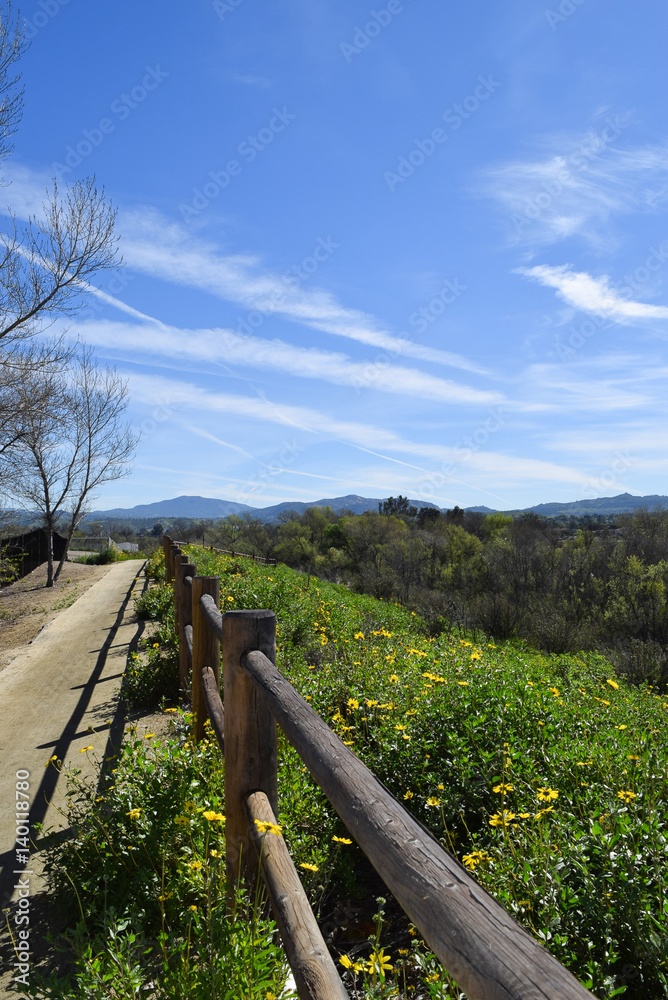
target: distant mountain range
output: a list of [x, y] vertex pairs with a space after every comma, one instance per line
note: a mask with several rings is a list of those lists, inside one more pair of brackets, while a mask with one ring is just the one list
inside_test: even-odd
[[[668, 509], [668, 497], [659, 495], [635, 496], [628, 493], [624, 493], [617, 496], [575, 501], [567, 503], [543, 503], [526, 509], [544, 517], [552, 517], [561, 514], [575, 514], [579, 515], [588, 514], [613, 514], [630, 513], [641, 508], [645, 508], [649, 510]], [[508, 513], [521, 513], [524, 511], [514, 511]]]
[[[268, 522], [277, 520], [280, 514], [285, 511], [292, 511], [301, 515], [307, 508], [331, 506], [334, 511], [348, 510], [357, 515], [370, 510], [377, 511], [381, 499], [367, 498], [356, 495], [348, 495], [341, 497], [324, 499], [312, 502], [289, 501], [264, 508], [255, 508], [244, 504], [217, 499], [194, 496], [183, 496], [150, 504], [142, 504], [129, 509], [121, 508], [94, 511], [87, 515], [86, 520], [128, 519], [209, 518], [213, 519], [224, 518], [233, 514], [249, 513], [260, 520]], [[436, 504], [410, 499], [409, 504], [418, 508], [426, 506], [439, 509]]]
[[[184, 496], [128, 508], [118, 508], [94, 511], [87, 515], [87, 520], [132, 520], [185, 518], [218, 519], [234, 514], [248, 513], [265, 522], [275, 521], [283, 511], [293, 511], [301, 515], [307, 508], [329, 506], [335, 511], [348, 510], [358, 515], [366, 511], [377, 511], [381, 499], [348, 495], [343, 497], [329, 498], [308, 502], [289, 501], [264, 508], [254, 508], [248, 505], [231, 501], [195, 496]], [[625, 493], [618, 496], [565, 502], [544, 503], [520, 510], [504, 511], [514, 515], [531, 512], [546, 517], [554, 517], [559, 515], [612, 514], [630, 513], [642, 507], [649, 509], [668, 509], [668, 497], [658, 495], [638, 496]], [[408, 502], [417, 508], [424, 507], [439, 508], [433, 503], [413, 499]], [[495, 512], [490, 508], [482, 506], [464, 508], [469, 511], [487, 514]]]

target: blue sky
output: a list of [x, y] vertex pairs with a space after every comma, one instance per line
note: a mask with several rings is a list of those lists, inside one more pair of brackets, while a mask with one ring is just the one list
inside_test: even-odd
[[392, 0], [372, 6], [357, 0], [221, 0], [192, 4], [32, 0], [22, 8], [33, 43], [22, 63], [26, 107], [12, 158], [5, 164], [6, 199], [19, 216], [38, 209], [53, 175], [65, 183], [94, 173], [116, 206], [124, 269], [101, 280], [101, 291], [69, 326], [130, 381], [130, 420], [142, 434], [133, 474], [102, 489], [96, 507], [128, 506], [188, 493], [219, 497], [258, 506], [353, 493], [379, 497], [401, 493], [445, 506], [482, 504], [501, 509], [620, 493], [667, 494], [668, 170], [666, 7], [661, 0], [631, 6], [626, 0], [469, 0], [465, 5], [433, 0]]

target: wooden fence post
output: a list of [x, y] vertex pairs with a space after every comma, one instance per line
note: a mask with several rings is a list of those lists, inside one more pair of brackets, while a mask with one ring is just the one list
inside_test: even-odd
[[171, 557], [172, 575], [174, 587], [175, 626], [178, 632], [178, 598], [177, 594], [178, 586], [178, 574], [177, 569], [182, 559], [187, 561], [187, 557], [183, 556], [179, 547], [173, 543], [170, 546]]
[[176, 566], [176, 604], [178, 619], [177, 633], [179, 638], [179, 661], [180, 667], [179, 671], [181, 696], [183, 697], [189, 686], [190, 660], [188, 646], [185, 636], [185, 627], [192, 624], [192, 588], [185, 583], [186, 576], [195, 577], [197, 572], [197, 566], [187, 562], [187, 557], [183, 556], [183, 561]]
[[171, 540], [168, 536], [164, 535], [162, 541], [165, 563], [165, 583], [168, 584], [173, 581], [173, 568], [171, 556]]
[[262, 695], [240, 664], [243, 653], [259, 649], [274, 664], [276, 657], [276, 620], [274, 612], [267, 610], [239, 610], [223, 614], [224, 725], [225, 759], [226, 857], [228, 893], [232, 896], [237, 879], [244, 873], [252, 886], [258, 874], [258, 862], [249, 832], [245, 798], [253, 791], [263, 791], [277, 815], [277, 746], [276, 723]]
[[218, 577], [193, 576], [192, 593], [193, 655], [192, 664], [192, 710], [194, 715], [195, 735], [196, 742], [202, 739], [204, 731], [204, 723], [207, 714], [202, 692], [201, 675], [201, 668], [208, 665], [213, 669], [218, 687], [220, 687], [220, 643], [209, 627], [203, 615], [200, 604], [200, 598], [206, 594], [212, 597], [217, 607], [219, 606], [220, 581]]

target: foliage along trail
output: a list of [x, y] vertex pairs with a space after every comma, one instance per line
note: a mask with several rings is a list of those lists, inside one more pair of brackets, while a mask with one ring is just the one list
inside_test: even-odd
[[[278, 666], [344, 741], [490, 892], [598, 997], [656, 998], [668, 993], [665, 944], [668, 920], [666, 885], [667, 698], [648, 688], [629, 688], [599, 654], [544, 655], [515, 643], [493, 644], [483, 636], [452, 631], [430, 636], [425, 622], [404, 608], [306, 577], [283, 566], [267, 567], [193, 547], [189, 553], [203, 575], [220, 574], [222, 609], [271, 607], [278, 616]], [[279, 745], [279, 825], [318, 913], [332, 918], [333, 944], [353, 995], [373, 996], [458, 997], [459, 992], [389, 903], [386, 917], [337, 917], [337, 910], [355, 914], [375, 886], [365, 860], [291, 748]], [[198, 764], [200, 775], [216, 775], [216, 787], [196, 780], [181, 793], [159, 771], [187, 750], [156, 742], [153, 748], [134, 745], [132, 768], [122, 765], [104, 806], [122, 841], [156, 846], [147, 852], [154, 868], [144, 875], [158, 926], [178, 925], [178, 907], [186, 923], [179, 933], [181, 941], [194, 912], [208, 897], [214, 867], [206, 831], [195, 836], [197, 813], [225, 815], [220, 765]], [[143, 700], [162, 691], [165, 674], [177, 667], [168, 588], [156, 588], [144, 598], [145, 610], [162, 618], [158, 639], [127, 667], [127, 691]], [[148, 907], [134, 878], [118, 908]], [[197, 757], [220, 756], [213, 739], [200, 746]], [[82, 858], [92, 829], [84, 824], [77, 850]], [[159, 803], [139, 783], [137, 773], [145, 773]], [[95, 911], [95, 879], [89, 880], [90, 904]], [[181, 885], [186, 862], [189, 897]], [[169, 799], [158, 789], [170, 786]]]

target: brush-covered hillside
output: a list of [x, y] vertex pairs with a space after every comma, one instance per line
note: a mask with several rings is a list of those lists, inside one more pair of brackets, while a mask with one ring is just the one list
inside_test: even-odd
[[[667, 699], [649, 687], [629, 687], [600, 654], [543, 655], [517, 642], [490, 642], [485, 635], [450, 629], [435, 635], [415, 612], [279, 566], [268, 567], [193, 546], [187, 552], [201, 575], [220, 575], [222, 609], [269, 608], [277, 612], [279, 668], [342, 739], [472, 875], [600, 999], [623, 995], [629, 1000], [668, 996]], [[145, 704], [158, 697], [181, 722], [172, 738], [131, 741], [119, 761], [112, 786], [77, 819], [73, 844], [64, 844], [53, 872], [66, 870], [86, 914], [87, 935], [96, 927], [101, 968], [115, 968], [108, 908], [117, 922], [131, 914], [142, 949], [137, 974], [149, 996], [198, 995], [197, 983], [215, 992], [220, 979], [232, 934], [224, 920], [224, 793], [220, 750], [212, 737], [194, 749], [184, 737], [184, 717], [163, 696], [178, 689], [171, 591], [162, 584], [149, 591], [139, 604], [140, 613], [159, 621], [142, 650], [131, 657], [125, 680], [125, 695]], [[293, 751], [279, 739], [279, 824], [352, 997], [461, 998], [462, 994], [419, 939]], [[244, 997], [285, 996], [268, 979], [258, 979]], [[125, 856], [130, 844], [140, 872], [126, 878], [111, 855]], [[111, 867], [100, 873], [100, 815]], [[276, 980], [279, 958], [265, 949], [263, 960]], [[271, 928], [262, 924], [267, 950], [273, 938]], [[161, 552], [152, 561], [159, 575]]]
[[[663, 996], [667, 991], [665, 942], [668, 932], [667, 861], [668, 699], [647, 688], [628, 687], [599, 654], [543, 655], [516, 644], [489, 643], [484, 636], [453, 631], [430, 637], [419, 617], [403, 608], [311, 579], [281, 566], [266, 568], [192, 548], [192, 557], [201, 573], [221, 575], [224, 608], [269, 607], [278, 613], [278, 667], [381, 780], [476, 876], [482, 884], [544, 942], [556, 956], [601, 994], [625, 984], [627, 996]], [[302, 859], [326, 869], [333, 863], [331, 837], [302, 839], [291, 818], [304, 796], [300, 787], [292, 798], [283, 791], [283, 818], [287, 838]]]

